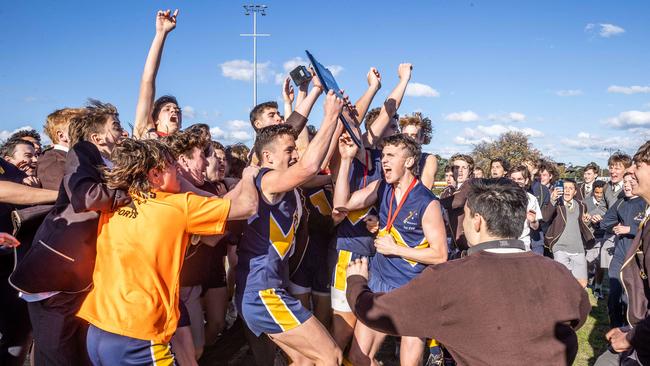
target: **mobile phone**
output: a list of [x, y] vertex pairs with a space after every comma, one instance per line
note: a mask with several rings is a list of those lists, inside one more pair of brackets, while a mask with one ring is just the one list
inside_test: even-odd
[[313, 77], [311, 73], [304, 65], [300, 65], [295, 68], [290, 72], [290, 76], [295, 84], [298, 86], [310, 81]]

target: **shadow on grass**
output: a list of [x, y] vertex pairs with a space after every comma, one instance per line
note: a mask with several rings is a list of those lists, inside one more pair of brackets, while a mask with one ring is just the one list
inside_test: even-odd
[[583, 326], [577, 333], [579, 345], [579, 349], [578, 354], [574, 363], [575, 366], [590, 366], [594, 364], [596, 360], [607, 348], [607, 343], [604, 336], [609, 329], [609, 322], [607, 310], [607, 299], [597, 300], [593, 295], [591, 290], [587, 290], [589, 294], [589, 298], [592, 306], [592, 309], [586, 322]]

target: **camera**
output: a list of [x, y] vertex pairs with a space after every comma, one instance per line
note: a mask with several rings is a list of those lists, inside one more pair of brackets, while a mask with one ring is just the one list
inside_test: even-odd
[[313, 77], [309, 70], [305, 67], [305, 66], [301, 65], [295, 68], [290, 72], [290, 76], [294, 83], [298, 86], [310, 81]]

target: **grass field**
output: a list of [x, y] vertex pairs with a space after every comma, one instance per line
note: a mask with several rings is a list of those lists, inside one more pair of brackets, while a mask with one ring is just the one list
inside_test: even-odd
[[605, 333], [609, 330], [606, 299], [597, 301], [589, 289], [589, 295], [592, 306], [592, 310], [586, 322], [578, 332], [579, 352], [574, 363], [575, 366], [588, 366], [593, 365], [598, 356], [607, 348], [607, 343], [604, 337]]

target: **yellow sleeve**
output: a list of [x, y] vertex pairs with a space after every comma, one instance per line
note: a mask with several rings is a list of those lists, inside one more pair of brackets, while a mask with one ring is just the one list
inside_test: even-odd
[[186, 214], [187, 216], [186, 231], [191, 234], [210, 235], [222, 234], [224, 232], [231, 202], [230, 200], [216, 197], [205, 197], [190, 193], [186, 193]]

